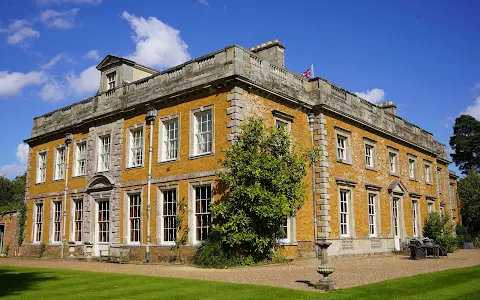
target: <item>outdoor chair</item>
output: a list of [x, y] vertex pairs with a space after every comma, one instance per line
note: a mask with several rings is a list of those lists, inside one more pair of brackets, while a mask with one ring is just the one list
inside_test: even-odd
[[426, 248], [422, 245], [420, 241], [416, 240], [410, 240], [410, 246], [409, 244], [410, 252], [410, 259], [412, 259], [414, 260], [426, 258], [427, 252]]

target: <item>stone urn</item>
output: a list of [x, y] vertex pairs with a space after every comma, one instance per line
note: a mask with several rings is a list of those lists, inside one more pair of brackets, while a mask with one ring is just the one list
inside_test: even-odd
[[321, 250], [321, 265], [317, 269], [318, 273], [323, 276], [318, 282], [312, 285], [317, 289], [321, 289], [327, 291], [337, 290], [337, 283], [333, 279], [328, 276], [334, 272], [333, 268], [328, 264], [328, 247], [332, 244], [324, 239], [323, 241], [315, 243]]
[[76, 246], [74, 242], [69, 242], [68, 247], [69, 245], [69, 257], [75, 257], [75, 246]]
[[87, 259], [88, 258], [92, 258], [93, 248], [93, 244], [88, 242], [85, 243], [86, 252], [85, 250], [86, 254]]

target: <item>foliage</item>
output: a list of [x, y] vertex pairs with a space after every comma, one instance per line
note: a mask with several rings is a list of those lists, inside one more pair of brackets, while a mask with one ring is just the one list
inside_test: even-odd
[[[160, 294], [162, 299], [184, 299], [188, 297], [199, 300], [207, 299], [211, 300], [282, 299], [310, 300], [319, 299], [327, 300], [348, 299], [365, 299], [374, 300], [387, 298], [392, 299], [420, 299], [424, 300], [453, 299], [477, 299], [480, 292], [480, 266], [456, 269], [401, 278], [350, 288], [328, 293], [320, 293], [312, 289], [307, 291], [270, 286], [221, 282], [178, 278], [84, 271], [45, 269], [2, 266], [0, 273], [0, 297], [5, 300], [14, 299], [30, 300], [43, 299], [55, 300], [60, 299], [122, 299], [134, 297], [139, 300], [146, 299], [158, 299]], [[278, 278], [289, 275], [287, 273], [272, 274]]]
[[460, 200], [462, 217], [462, 223], [467, 227], [468, 231], [476, 236], [480, 236], [480, 177], [479, 173], [474, 171], [469, 174], [465, 177], [458, 181], [457, 188], [457, 192]]
[[18, 218], [19, 226], [18, 245], [21, 246], [23, 242], [25, 234], [26, 215], [26, 206], [23, 202], [19, 210], [19, 214]]
[[23, 203], [24, 201], [26, 182], [26, 174], [16, 177], [15, 179], [11, 180], [3, 176], [0, 176], [0, 207], [15, 207], [15, 206]]
[[430, 238], [434, 240], [439, 244], [447, 248], [447, 252], [454, 252], [457, 248], [458, 242], [454, 234], [453, 227], [450, 216], [447, 213], [443, 216], [436, 212], [430, 212], [424, 226], [423, 231], [423, 236]]
[[302, 206], [304, 199], [305, 185], [302, 181], [306, 174], [306, 168], [311, 152], [299, 150], [292, 146], [291, 140], [287, 131], [283, 129], [265, 129], [262, 118], [249, 118], [243, 125], [237, 141], [225, 152], [225, 159], [222, 163], [227, 171], [218, 172], [219, 180], [216, 193], [224, 195], [220, 201], [210, 204], [215, 216], [212, 227], [220, 234], [222, 242], [236, 251], [240, 257], [252, 256], [255, 261], [260, 261], [271, 257], [271, 250], [277, 240], [284, 235], [282, 225], [284, 220]]
[[456, 226], [455, 230], [456, 232], [458, 245], [462, 246], [463, 247], [464, 242], [473, 242], [474, 239], [466, 227], [461, 224], [460, 224]]
[[183, 221], [186, 215], [186, 207], [187, 207], [184, 200], [183, 199], [177, 203], [177, 207], [176, 210], [177, 212], [175, 222], [176, 220], [176, 234], [175, 243], [172, 247], [171, 249], [175, 252], [175, 260], [180, 261], [181, 261], [180, 248], [187, 243], [188, 237], [188, 227], [185, 228], [182, 234], [183, 235], [180, 235], [182, 227]]
[[6, 256], [8, 256], [10, 248], [10, 245], [9, 244], [5, 246], [3, 250], [3, 254]]
[[462, 172], [463, 174], [467, 174], [475, 170], [480, 172], [480, 121], [477, 121], [474, 117], [467, 115], [462, 115], [455, 120], [455, 124], [453, 128], [454, 134], [450, 139], [450, 145], [453, 151], [451, 155], [452, 159]]
[[203, 241], [200, 246], [197, 250], [194, 256], [194, 263], [198, 266], [219, 268], [232, 267], [237, 265], [237, 259], [235, 251], [231, 248], [227, 246], [221, 241], [217, 233], [212, 233], [207, 240]]

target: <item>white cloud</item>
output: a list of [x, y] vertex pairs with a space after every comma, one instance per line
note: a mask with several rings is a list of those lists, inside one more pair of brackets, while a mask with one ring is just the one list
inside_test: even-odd
[[31, 23], [24, 19], [20, 20], [16, 20], [11, 23], [7, 29], [0, 29], [0, 32], [7, 33], [7, 43], [11, 45], [19, 45], [25, 47], [29, 46], [33, 40], [40, 37], [40, 33], [31, 27]]
[[134, 32], [132, 38], [136, 43], [136, 51], [130, 55], [129, 58], [139, 63], [150, 67], [167, 68], [180, 64], [190, 59], [187, 49], [187, 44], [181, 39], [179, 31], [167, 25], [154, 17], [150, 17], [146, 19], [142, 17], [137, 17], [124, 11], [121, 16], [128, 21]]
[[210, 8], [210, 7], [209, 3], [205, 0], [197, 0], [197, 2], [203, 5], [208, 9]]
[[21, 90], [27, 86], [32, 85], [37, 85], [45, 82], [44, 72], [39, 72], [33, 71], [28, 73], [14, 72], [10, 73], [6, 71], [0, 71], [0, 97], [5, 97], [15, 95], [21, 92]]
[[96, 66], [91, 66], [83, 71], [78, 75], [72, 72], [65, 77], [69, 87], [75, 94], [79, 95], [89, 93], [93, 93], [97, 92], [99, 88], [100, 78], [100, 72], [96, 68]]
[[26, 172], [27, 166], [26, 167], [28, 160], [29, 148], [27, 144], [22, 143], [17, 146], [16, 156], [18, 161], [18, 162], [14, 164], [8, 164], [1, 167], [0, 168], [0, 176], [4, 175], [11, 178], [21, 175]]
[[86, 4], [97, 5], [103, 2], [103, 0], [36, 0], [36, 3], [39, 5], [44, 5], [63, 4], [71, 3], [76, 4]]
[[480, 120], [480, 96], [477, 96], [473, 104], [468, 106], [467, 107], [464, 111], [461, 112], [461, 114], [471, 115], [472, 116], [478, 120]]
[[46, 10], [41, 13], [39, 19], [43, 23], [48, 27], [62, 29], [71, 29], [74, 25], [74, 19], [79, 9], [74, 7], [73, 9], [65, 11]]
[[84, 59], [100, 60], [100, 58], [99, 51], [97, 50], [92, 50], [88, 52], [86, 52], [88, 53], [84, 55], [83, 58]]
[[64, 53], [60, 53], [51, 59], [48, 63], [40, 65], [41, 68], [44, 69], [50, 69], [56, 65], [62, 58], [68, 59], [68, 58]]
[[365, 92], [355, 92], [354, 94], [370, 102], [374, 103], [378, 103], [384, 100], [385, 94], [384, 90], [376, 88], [373, 89], [364, 91]]
[[64, 85], [63, 87], [60, 83], [53, 79], [51, 79], [48, 83], [44, 85], [39, 94], [42, 99], [43, 100], [47, 102], [54, 103], [58, 102], [64, 99], [66, 91]]

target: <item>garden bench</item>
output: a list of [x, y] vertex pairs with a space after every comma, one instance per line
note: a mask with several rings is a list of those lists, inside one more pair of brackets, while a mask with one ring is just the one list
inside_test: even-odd
[[103, 261], [110, 262], [117, 262], [121, 264], [127, 262], [128, 264], [130, 253], [130, 248], [123, 247], [119, 246], [109, 246], [108, 250], [100, 250], [100, 261], [103, 262]]

